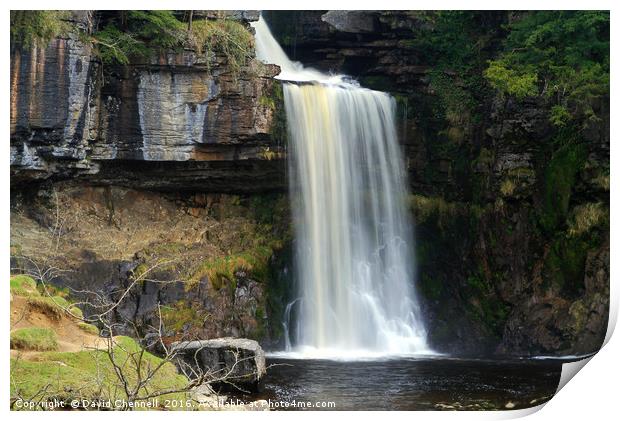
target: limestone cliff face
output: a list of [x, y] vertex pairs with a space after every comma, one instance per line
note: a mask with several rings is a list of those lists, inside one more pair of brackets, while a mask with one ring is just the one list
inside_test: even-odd
[[46, 48], [34, 46], [27, 52], [14, 48], [11, 52], [11, 159], [12, 176], [21, 176], [37, 178], [44, 178], [54, 173], [64, 171], [86, 172], [94, 168], [87, 160], [89, 153], [89, 141], [95, 139], [98, 125], [98, 109], [95, 103], [97, 96], [95, 85], [96, 66], [91, 62], [91, 48], [72, 36], [68, 38], [52, 40]]
[[[11, 164], [13, 185], [32, 180], [81, 176], [99, 182], [129, 183], [133, 186], [164, 189], [193, 188], [213, 182], [217, 190], [220, 178], [230, 177], [229, 190], [282, 188], [281, 163], [278, 159], [281, 146], [272, 134], [276, 108], [273, 100], [266, 101], [276, 88], [273, 78], [280, 70], [275, 66], [264, 65], [253, 59], [234, 74], [222, 56], [189, 51], [163, 53], [144, 62], [135, 61], [127, 66], [104, 67], [93, 53], [92, 45], [73, 33], [64, 38], [52, 40], [46, 48], [36, 47], [25, 49], [15, 46], [11, 52]], [[130, 183], [131, 163], [145, 162], [140, 169], [154, 172], [147, 179], [138, 175]], [[187, 187], [185, 174], [178, 174], [187, 162], [197, 182]], [[234, 16], [247, 24], [247, 19], [256, 19], [256, 14], [242, 13]], [[159, 179], [158, 162], [166, 166], [167, 179]], [[251, 188], [245, 181], [253, 181]]]

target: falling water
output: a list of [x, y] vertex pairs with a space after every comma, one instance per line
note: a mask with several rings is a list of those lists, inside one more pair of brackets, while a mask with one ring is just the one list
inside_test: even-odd
[[[286, 308], [285, 333], [292, 352], [314, 357], [354, 357], [358, 355], [390, 355], [430, 353], [413, 285], [414, 275], [412, 223], [405, 202], [407, 191], [403, 160], [397, 139], [394, 118], [395, 102], [388, 94], [363, 88], [343, 76], [331, 76], [290, 61], [275, 40], [263, 19], [255, 23], [257, 57], [263, 61], [280, 65], [289, 134], [289, 174], [296, 231], [296, 276], [298, 283], [298, 298]], [[290, 315], [295, 307], [297, 326], [290, 326]]]

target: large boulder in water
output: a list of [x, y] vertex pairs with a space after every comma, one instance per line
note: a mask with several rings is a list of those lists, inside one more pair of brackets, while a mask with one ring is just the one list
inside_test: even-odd
[[177, 342], [172, 345], [172, 350], [176, 355], [175, 363], [188, 377], [195, 378], [202, 376], [214, 386], [220, 389], [228, 389], [232, 387], [238, 389], [252, 391], [258, 391], [262, 379], [266, 373], [265, 354], [258, 342], [250, 339], [228, 337], [215, 339]]

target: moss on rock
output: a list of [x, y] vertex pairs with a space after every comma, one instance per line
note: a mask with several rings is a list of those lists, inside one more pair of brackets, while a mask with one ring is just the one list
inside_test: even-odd
[[540, 225], [547, 234], [552, 233], [559, 227], [563, 225], [568, 214], [571, 195], [573, 187], [576, 182], [578, 173], [583, 167], [587, 156], [587, 152], [584, 145], [573, 142], [570, 142], [559, 148], [553, 155], [550, 162], [545, 169], [544, 179], [543, 196], [539, 218]]

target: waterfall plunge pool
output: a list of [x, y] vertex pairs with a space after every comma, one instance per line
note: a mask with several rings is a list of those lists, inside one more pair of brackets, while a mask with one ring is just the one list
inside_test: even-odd
[[489, 410], [522, 409], [542, 404], [552, 398], [558, 385], [564, 360], [556, 359], [522, 359], [500, 360], [464, 359], [437, 356], [406, 358], [389, 358], [353, 361], [282, 358], [272, 356], [267, 358], [268, 372], [259, 395], [234, 397], [243, 400], [263, 399], [272, 401], [272, 410]]

